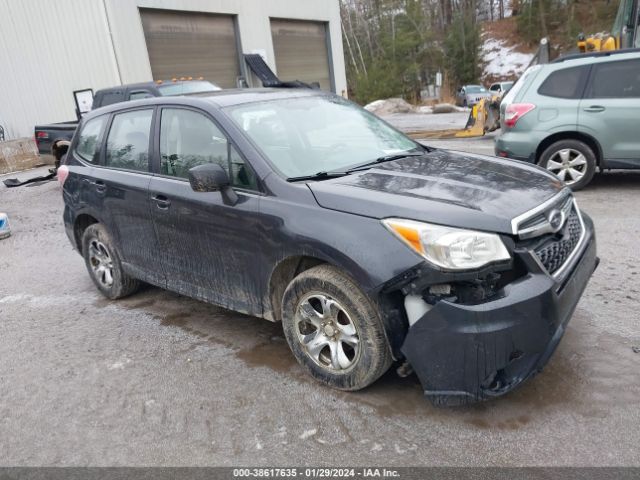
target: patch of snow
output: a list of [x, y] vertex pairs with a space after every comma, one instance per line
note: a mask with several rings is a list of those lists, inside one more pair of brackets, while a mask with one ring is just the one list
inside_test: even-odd
[[364, 108], [369, 111], [378, 115], [385, 115], [397, 113], [410, 113], [415, 111], [414, 107], [403, 99], [401, 98], [391, 98], [387, 99], [383, 99], [374, 101], [366, 105]]
[[486, 37], [481, 48], [481, 56], [485, 64], [483, 76], [486, 77], [490, 76], [503, 78], [521, 75], [533, 59], [534, 54], [531, 54], [518, 52], [512, 47], [507, 46], [505, 41]]
[[374, 112], [385, 104], [385, 100], [380, 99], [372, 102], [364, 106], [365, 109], [369, 111]]

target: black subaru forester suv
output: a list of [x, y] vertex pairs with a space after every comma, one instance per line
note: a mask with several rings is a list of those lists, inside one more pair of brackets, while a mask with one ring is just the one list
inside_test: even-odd
[[96, 110], [83, 119], [59, 175], [65, 201], [64, 220], [70, 241], [83, 257], [92, 280], [104, 295], [114, 300], [134, 293], [142, 281], [240, 312], [280, 322], [296, 360], [319, 381], [341, 390], [358, 390], [372, 383], [395, 362], [417, 373], [426, 394], [437, 404], [460, 404], [505, 394], [541, 370], [555, 349], [598, 261], [592, 220], [579, 210], [571, 193], [556, 177], [537, 167], [496, 158], [438, 150], [420, 145], [359, 107], [335, 95], [311, 90], [264, 89], [220, 92], [203, 96], [148, 99]]

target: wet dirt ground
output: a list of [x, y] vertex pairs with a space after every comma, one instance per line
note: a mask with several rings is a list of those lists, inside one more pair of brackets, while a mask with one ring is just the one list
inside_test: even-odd
[[[594, 217], [598, 233], [601, 264], [578, 307], [561, 344], [544, 372], [515, 392], [491, 402], [457, 409], [437, 409], [423, 398], [416, 378], [399, 379], [392, 370], [366, 391], [345, 394], [318, 385], [305, 374], [291, 356], [279, 325], [241, 315], [151, 287], [123, 301], [110, 302], [99, 295], [88, 277], [81, 257], [73, 251], [62, 229], [60, 187], [54, 182], [9, 190], [0, 185], [0, 211], [8, 212], [14, 235], [0, 242], [0, 465], [372, 465], [399, 466], [438, 465], [581, 465], [640, 465], [640, 354], [633, 351], [640, 343], [640, 173], [601, 174], [590, 189], [577, 194], [580, 206]], [[481, 151], [488, 146], [483, 141], [454, 143], [453, 148]], [[23, 179], [43, 170], [22, 173]]]

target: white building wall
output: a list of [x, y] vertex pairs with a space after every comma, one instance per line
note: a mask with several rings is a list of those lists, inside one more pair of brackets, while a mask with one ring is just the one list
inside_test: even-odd
[[33, 135], [34, 124], [75, 120], [74, 90], [89, 88], [99, 89], [120, 83], [115, 67], [114, 53], [106, 27], [104, 6], [100, 0], [0, 0], [0, 124], [5, 128], [8, 139]]
[[347, 90], [338, 0], [0, 0], [0, 119], [0, 125], [4, 126], [10, 138], [33, 135], [34, 124], [66, 121], [75, 119], [73, 91], [86, 88], [98, 89], [120, 84], [153, 80], [138, 8], [158, 8], [228, 14], [236, 15], [241, 45], [243, 53], [251, 53], [257, 50], [266, 52], [268, 65], [276, 72], [276, 67], [269, 18], [284, 18], [328, 22], [335, 87], [338, 95]]

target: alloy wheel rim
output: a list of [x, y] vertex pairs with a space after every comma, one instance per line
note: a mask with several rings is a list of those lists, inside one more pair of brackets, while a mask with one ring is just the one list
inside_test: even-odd
[[315, 363], [325, 369], [335, 372], [343, 372], [352, 368], [358, 361], [360, 354], [360, 340], [359, 333], [349, 314], [343, 306], [333, 298], [321, 293], [312, 293], [307, 295], [299, 302], [295, 316], [295, 326], [298, 339], [306, 355]]
[[92, 239], [89, 245], [89, 261], [94, 275], [101, 285], [107, 287], [111, 287], [113, 284], [113, 262], [109, 251], [103, 243], [96, 239]]
[[567, 185], [571, 185], [580, 181], [586, 173], [588, 167], [586, 157], [579, 151], [572, 149], [562, 149], [552, 155], [549, 159], [546, 166], [547, 170], [553, 173]]

